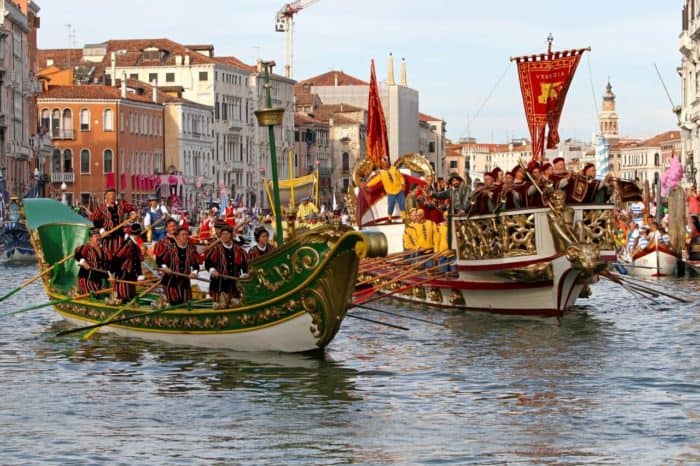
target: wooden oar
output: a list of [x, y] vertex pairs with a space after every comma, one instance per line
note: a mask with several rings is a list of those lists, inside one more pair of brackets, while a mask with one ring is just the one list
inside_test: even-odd
[[[419, 268], [418, 266], [423, 264], [432, 259], [429, 257], [424, 260], [417, 263], [415, 267], [410, 268], [409, 271], [400, 274], [391, 280], [378, 286], [374, 286], [371, 288], [384, 288], [389, 285], [433, 270], [451, 265], [451, 263], [443, 264], [438, 264], [435, 266], [428, 268]], [[359, 295], [367, 293], [368, 289], [354, 292], [353, 296]]]
[[57, 266], [73, 258], [74, 254], [73, 253], [57, 262], [38, 274], [24, 282], [19, 286], [0, 298], [0, 302], [1, 302], [10, 297], [25, 287], [37, 280], [51, 271]]
[[14, 311], [4, 314], [0, 315], [0, 319], [6, 317], [33, 310], [39, 309], [48, 306], [82, 299], [88, 297], [92, 294], [102, 294], [112, 292], [114, 288], [108, 288], [106, 289], [97, 291], [97, 292], [90, 293], [76, 296], [63, 298], [58, 300], [54, 300], [44, 303], [27, 307]]
[[[111, 321], [119, 315], [131, 305], [136, 302], [142, 297], [146, 295], [152, 291], [161, 284], [160, 283], [156, 283], [132, 299], [120, 308], [114, 313], [104, 322]], [[87, 340], [96, 332], [99, 327], [96, 327], [80, 337], [83, 341]]]
[[361, 305], [381, 299], [385, 298], [394, 294], [400, 293], [412, 287], [421, 285], [428, 282], [441, 278], [441, 275], [447, 275], [445, 274], [438, 274], [406, 285], [397, 289], [377, 296], [371, 295], [363, 300], [353, 301], [353, 306]]
[[126, 317], [114, 319], [100, 323], [82, 327], [74, 328], [61, 331], [56, 334], [58, 336], [96, 329], [101, 327], [123, 322], [143, 317], [145, 317], [171, 310], [187, 307], [196, 303], [200, 303], [208, 300], [208, 298], [205, 299], [195, 300], [184, 303], [163, 308]]
[[349, 317], [369, 322], [374, 323], [401, 330], [407, 331], [409, 330], [408, 328], [392, 324], [367, 318], [358, 316], [354, 314], [346, 313], [346, 316]]
[[[209, 283], [210, 281], [209, 279], [193, 277], [188, 274], [177, 272], [170, 270], [171, 271], [166, 271], [162, 269], [158, 269], [161, 271], [165, 274], [170, 275], [186, 278], [188, 278], [192, 280], [197, 280]], [[230, 277], [231, 279], [235, 279], [234, 277]], [[223, 276], [227, 278], [230, 276]]]
[[638, 289], [644, 290], [655, 293], [662, 296], [667, 297], [676, 301], [688, 304], [694, 302], [689, 300], [664, 292], [660, 290], [645, 286], [640, 284], [634, 280], [629, 279], [620, 275], [615, 275], [611, 273], [605, 273], [600, 275], [608, 278], [613, 277], [620, 281], [628, 283], [628, 285]]
[[443, 323], [433, 321], [416, 317], [408, 316], [372, 307], [365, 306], [360, 304], [354, 306], [358, 308], [381, 313], [397, 317], [426, 323], [438, 326], [445, 327], [449, 327]]
[[134, 221], [131, 217], [116, 226], [111, 229], [100, 234], [100, 237], [103, 238], [109, 236], [129, 223], [131, 223]]

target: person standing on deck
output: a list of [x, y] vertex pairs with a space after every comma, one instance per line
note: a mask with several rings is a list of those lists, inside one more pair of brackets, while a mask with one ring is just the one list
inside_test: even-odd
[[204, 260], [205, 267], [210, 273], [210, 283], [209, 292], [215, 308], [227, 308], [240, 299], [240, 294], [236, 286], [236, 278], [247, 271], [247, 256], [245, 251], [237, 244], [233, 242], [233, 228], [229, 225], [220, 227], [220, 242], [209, 249], [206, 254]]
[[[136, 223], [131, 225], [129, 233], [125, 235], [125, 241], [115, 254], [111, 261], [109, 269], [114, 275], [116, 279], [114, 287], [118, 299], [123, 303], [130, 302], [136, 295], [136, 290], [135, 281], [142, 281], [145, 279], [142, 269], [143, 254], [142, 245], [140, 239], [142, 232], [140, 224]], [[125, 283], [125, 281], [131, 282], [133, 283]]]
[[254, 238], [256, 243], [248, 252], [248, 263], [249, 263], [260, 257], [269, 253], [276, 248], [269, 242], [269, 233], [267, 229], [263, 226], [257, 226], [254, 231]]
[[157, 242], [153, 244], [153, 256], [156, 257], [163, 254], [165, 250], [175, 246], [175, 237], [179, 229], [184, 227], [178, 226], [178, 222], [172, 218], [168, 218], [165, 222], [165, 228], [166, 234], [164, 238]]
[[[93, 214], [91, 219], [96, 227], [101, 228], [100, 234], [113, 229], [127, 219], [127, 217], [136, 222], [137, 215], [136, 211], [129, 205], [123, 201], [116, 201], [116, 190], [109, 187], [105, 193], [105, 202], [97, 207]], [[123, 243], [124, 233], [123, 227], [102, 238], [102, 244], [107, 260], [111, 260], [112, 256]]]
[[[156, 264], [160, 267], [163, 274], [161, 282], [164, 287], [164, 293], [170, 305], [175, 305], [184, 303], [191, 300], [192, 294], [191, 283], [190, 279], [197, 276], [199, 268], [200, 257], [196, 250], [195, 246], [189, 243], [189, 229], [179, 228], [175, 237], [175, 245], [161, 251], [160, 255], [156, 255]], [[185, 276], [171, 274], [173, 272], [185, 275]]]
[[90, 235], [88, 243], [79, 247], [75, 251], [74, 258], [78, 263], [80, 267], [78, 274], [78, 289], [81, 294], [85, 294], [98, 291], [102, 289], [103, 280], [107, 278], [107, 274], [102, 271], [94, 270], [97, 269], [105, 270], [108, 265], [108, 261], [101, 245], [100, 236], [100, 229], [96, 227], [90, 230]]
[[158, 242], [166, 236], [166, 232], [164, 220], [161, 220], [162, 217], [170, 215], [167, 208], [159, 204], [159, 197], [156, 195], [152, 195], [148, 197], [149, 204], [149, 208], [144, 215], [143, 224], [147, 230], [151, 225], [155, 225], [150, 231], [150, 237], [152, 242]]
[[382, 167], [375, 176], [365, 183], [365, 190], [381, 183], [383, 188], [387, 195], [388, 206], [387, 219], [387, 223], [392, 223], [394, 210], [397, 204], [401, 213], [401, 217], [405, 220], [406, 216], [405, 195], [404, 191], [405, 185], [405, 178], [395, 166], [390, 165], [388, 158], [382, 158]]

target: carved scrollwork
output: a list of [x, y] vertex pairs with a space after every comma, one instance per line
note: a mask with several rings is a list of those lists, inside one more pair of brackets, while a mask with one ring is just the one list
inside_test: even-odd
[[601, 250], [615, 250], [614, 233], [613, 231], [612, 210], [591, 209], [582, 211], [582, 220], [576, 224], [577, 226], [580, 242], [594, 244]]
[[513, 257], [537, 254], [536, 238], [533, 214], [517, 214], [478, 219], [464, 219], [455, 221], [455, 226], [459, 258], [469, 260]]

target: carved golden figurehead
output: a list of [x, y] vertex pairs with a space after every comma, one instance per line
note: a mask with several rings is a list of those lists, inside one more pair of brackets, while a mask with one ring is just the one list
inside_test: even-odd
[[395, 167], [400, 168], [408, 168], [413, 172], [418, 173], [424, 177], [434, 177], [434, 171], [428, 159], [419, 153], [408, 153], [401, 156], [394, 164]]

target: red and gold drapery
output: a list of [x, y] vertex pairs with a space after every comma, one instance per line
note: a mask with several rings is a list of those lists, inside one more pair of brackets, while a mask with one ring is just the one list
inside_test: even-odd
[[372, 59], [371, 64], [371, 73], [369, 86], [368, 107], [366, 137], [366, 158], [372, 161], [376, 167], [381, 167], [384, 156], [389, 160], [389, 148], [386, 123], [380, 97], [375, 71], [374, 61]]
[[543, 54], [510, 58], [517, 62], [518, 72], [526, 117], [532, 142], [532, 160], [541, 160], [544, 154], [545, 142], [545, 129], [549, 127], [546, 148], [555, 148], [559, 141], [558, 127], [566, 95], [583, 52], [590, 49], [577, 49], [564, 51], [550, 52]]

